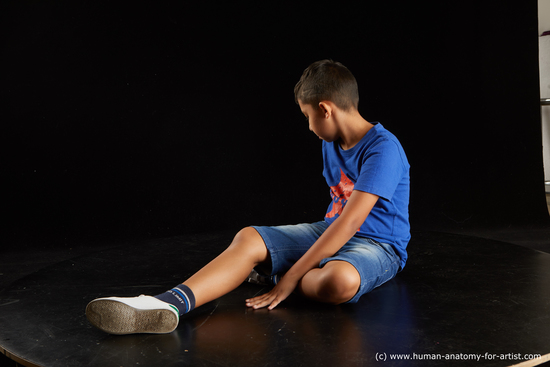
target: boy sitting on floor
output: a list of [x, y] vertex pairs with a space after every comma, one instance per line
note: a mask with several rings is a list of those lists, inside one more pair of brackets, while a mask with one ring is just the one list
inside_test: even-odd
[[323, 174], [330, 189], [332, 200], [323, 221], [314, 223], [272, 227], [247, 227], [238, 232], [226, 250], [182, 284], [160, 295], [153, 296], [99, 298], [87, 304], [86, 314], [91, 324], [108, 333], [115, 334], [148, 333], [170, 333], [177, 327], [180, 316], [235, 289], [245, 280], [272, 284], [273, 288], [265, 294], [246, 300], [246, 306], [256, 309], [266, 307], [271, 310], [294, 292], [317, 301], [334, 304], [357, 302], [361, 296], [391, 279], [404, 267], [407, 258], [406, 247], [410, 238], [410, 227], [408, 217], [409, 190], [409, 164], [400, 142], [379, 123], [366, 121], [358, 112], [358, 90], [355, 78], [345, 66], [329, 59], [313, 63], [308, 67], [295, 87], [295, 99], [309, 123], [309, 128], [321, 139], [324, 165]]

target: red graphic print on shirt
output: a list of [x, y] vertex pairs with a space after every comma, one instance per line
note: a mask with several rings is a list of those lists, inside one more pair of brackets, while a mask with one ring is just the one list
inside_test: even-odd
[[343, 209], [348, 200], [351, 195], [354, 188], [354, 184], [344, 173], [340, 168], [341, 174], [341, 178], [339, 183], [335, 186], [330, 187], [331, 191], [332, 203], [332, 210], [326, 214], [326, 218], [332, 218], [342, 213]]

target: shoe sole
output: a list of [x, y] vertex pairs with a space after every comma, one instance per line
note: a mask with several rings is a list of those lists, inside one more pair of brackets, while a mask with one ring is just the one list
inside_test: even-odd
[[140, 333], [147, 333], [160, 334], [169, 333], [175, 330], [178, 324], [178, 318], [172, 311], [164, 309], [137, 309], [122, 302], [107, 299], [93, 301], [86, 307], [86, 315], [90, 323], [101, 330], [111, 334], [120, 335]]

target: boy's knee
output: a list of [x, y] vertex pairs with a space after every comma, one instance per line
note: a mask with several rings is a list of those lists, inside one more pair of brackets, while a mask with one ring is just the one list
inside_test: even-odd
[[257, 254], [258, 261], [264, 261], [267, 256], [267, 249], [263, 240], [259, 233], [252, 227], [245, 227], [238, 232], [235, 236], [232, 242], [229, 247], [229, 249], [234, 248], [245, 249], [247, 252]]
[[252, 227], [246, 227], [242, 229], [234, 236], [233, 243], [240, 242], [263, 242], [262, 238], [261, 237], [257, 231]]
[[338, 304], [346, 302], [353, 298], [359, 289], [360, 285], [360, 277], [356, 270], [351, 265], [347, 266], [341, 267], [343, 266], [334, 267], [323, 279], [320, 291], [320, 295], [327, 303]]

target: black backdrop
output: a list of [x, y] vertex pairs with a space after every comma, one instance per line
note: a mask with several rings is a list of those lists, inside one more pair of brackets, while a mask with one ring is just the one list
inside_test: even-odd
[[2, 141], [3, 223], [6, 238], [21, 243], [43, 243], [46, 239], [65, 240], [162, 236], [242, 227], [251, 224], [277, 224], [320, 220], [330, 199], [321, 172], [320, 142], [309, 130], [293, 99], [293, 87], [305, 66], [318, 59], [331, 58], [347, 65], [359, 80], [361, 112], [366, 119], [381, 122], [400, 138], [412, 165], [411, 221], [414, 229], [452, 229], [545, 223], [548, 217], [544, 194], [538, 78], [537, 0], [521, 1], [504, 0], [425, 3], [408, 1], [272, 2], [106, 2], [74, 1], [6, 1], [2, 3]]

